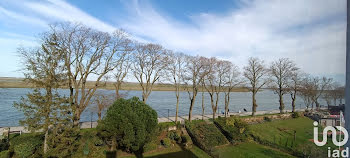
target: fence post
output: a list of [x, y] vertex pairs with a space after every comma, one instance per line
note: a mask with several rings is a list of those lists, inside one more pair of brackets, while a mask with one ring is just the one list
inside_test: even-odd
[[170, 122], [169, 113], [169, 109], [167, 109], [168, 111], [168, 119]]

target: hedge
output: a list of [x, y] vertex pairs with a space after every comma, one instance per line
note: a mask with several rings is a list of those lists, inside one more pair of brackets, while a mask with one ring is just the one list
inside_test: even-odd
[[41, 148], [43, 141], [44, 138], [43, 135], [39, 134], [23, 134], [19, 136], [17, 136], [15, 137], [10, 140], [10, 145], [9, 152], [13, 152], [17, 157], [25, 157], [34, 156], [34, 153], [37, 157], [38, 156], [42, 154]]
[[247, 140], [250, 134], [250, 131], [247, 123], [238, 118], [233, 117], [225, 118], [220, 117], [214, 121], [215, 124], [221, 131], [231, 143], [234, 143], [243, 142]]
[[205, 122], [199, 121], [201, 122], [192, 121], [194, 122], [186, 122], [186, 128], [188, 133], [192, 139], [193, 143], [194, 143], [203, 150], [209, 153], [211, 152], [214, 147], [222, 145], [228, 144], [228, 142], [223, 134], [219, 131], [214, 124], [208, 124]]

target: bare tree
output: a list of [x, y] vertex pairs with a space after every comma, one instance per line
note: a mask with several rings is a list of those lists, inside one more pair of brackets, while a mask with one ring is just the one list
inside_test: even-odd
[[279, 98], [280, 108], [279, 106], [280, 112], [282, 114], [285, 107], [283, 100], [283, 95], [287, 93], [289, 90], [289, 84], [288, 84], [291, 79], [291, 74], [297, 70], [298, 70], [294, 62], [287, 58], [281, 58], [271, 63], [270, 70], [271, 75], [273, 78], [271, 87], [274, 91], [274, 92], [278, 94]]
[[237, 66], [236, 66], [230, 62], [226, 62], [229, 68], [228, 73], [224, 75], [224, 79], [225, 87], [224, 91], [225, 97], [225, 117], [227, 117], [228, 109], [230, 102], [230, 94], [233, 89], [239, 85], [243, 84], [243, 82], [240, 78], [239, 80], [239, 75], [240, 73]]
[[244, 77], [246, 77], [249, 83], [249, 87], [248, 88], [252, 93], [252, 116], [254, 116], [256, 111], [257, 106], [258, 106], [256, 102], [256, 98], [255, 98], [258, 91], [265, 85], [270, 81], [267, 79], [266, 78], [268, 72], [266, 68], [265, 69], [264, 61], [257, 58], [250, 57], [248, 61], [248, 65], [244, 67]]
[[182, 82], [182, 77], [184, 66], [184, 54], [182, 53], [175, 53], [169, 50], [167, 50], [167, 55], [168, 57], [166, 62], [168, 63], [167, 66], [167, 71], [169, 72], [167, 77], [170, 82], [173, 83], [175, 89], [176, 103], [176, 109], [175, 122], [177, 122], [178, 118], [179, 101], [181, 84], [183, 81]]
[[100, 121], [102, 118], [102, 112], [110, 106], [111, 106], [116, 99], [116, 95], [106, 94], [100, 91], [97, 91], [94, 95], [92, 103], [95, 105], [93, 106], [91, 106], [91, 110], [94, 111], [96, 111], [98, 115], [98, 120]]
[[153, 86], [159, 79], [162, 74], [161, 74], [166, 66], [166, 64], [164, 58], [165, 58], [164, 54], [164, 50], [161, 45], [151, 44], [137, 44], [136, 47], [135, 51], [133, 54], [133, 59], [132, 68], [134, 77], [137, 79], [142, 89], [142, 98], [143, 102], [146, 102], [148, 98], [152, 91]]
[[312, 98], [314, 104], [315, 103], [317, 109], [321, 108], [320, 107], [318, 100], [319, 98], [330, 85], [332, 81], [332, 78], [321, 77], [323, 78], [314, 77], [312, 82], [315, 90], [312, 94], [313, 94]]
[[318, 100], [319, 98], [330, 85], [332, 81], [332, 79], [331, 78], [321, 77], [323, 78], [315, 77], [305, 77], [302, 82], [301, 91], [304, 101], [305, 102], [307, 107], [309, 107], [311, 103], [312, 108], [313, 110], [313, 105], [315, 104], [317, 109], [319, 109], [319, 105], [320, 107]]
[[292, 104], [292, 112], [295, 112], [295, 103], [297, 94], [299, 94], [300, 86], [301, 86], [301, 82], [302, 78], [301, 79], [302, 73], [298, 71], [295, 71], [291, 73], [291, 76], [289, 84], [289, 90], [291, 97], [292, 101], [291, 106]]
[[215, 119], [215, 115], [218, 107], [219, 95], [222, 91], [224, 87], [225, 83], [225, 75], [229, 73], [230, 73], [230, 62], [226, 61], [219, 60], [213, 57], [209, 59], [209, 61], [208, 72], [205, 78], [204, 83], [205, 88], [207, 91], [210, 97], [211, 105], [213, 113], [213, 119]]
[[113, 33], [113, 37], [111, 41], [111, 46], [114, 51], [118, 51], [115, 55], [116, 65], [117, 65], [114, 71], [113, 72], [113, 76], [115, 80], [114, 84], [116, 97], [117, 99], [121, 97], [119, 91], [124, 80], [128, 73], [131, 66], [131, 52], [132, 52], [134, 48], [134, 44], [131, 40], [127, 39], [124, 38], [125, 34], [121, 31], [117, 31]]
[[299, 93], [303, 100], [305, 105], [307, 108], [308, 110], [311, 104], [313, 107], [313, 103], [312, 98], [314, 95], [313, 93], [315, 92], [315, 86], [313, 85], [311, 77], [307, 76], [305, 76], [302, 80], [300, 85], [299, 92]]
[[333, 104], [336, 105], [337, 105], [337, 101], [339, 98], [339, 104], [342, 104], [342, 99], [344, 98], [345, 92], [345, 88], [344, 86], [340, 86], [340, 84], [336, 82], [332, 82], [329, 86], [327, 90], [324, 93], [324, 94], [322, 98], [326, 100], [328, 105], [332, 105], [331, 100], [333, 100]]
[[196, 56], [186, 56], [185, 59], [185, 70], [183, 76], [185, 86], [189, 96], [190, 102], [189, 117], [189, 121], [191, 121], [193, 108], [196, 98], [201, 82], [204, 78], [207, 73], [206, 69], [208, 61], [207, 62], [208, 59], [204, 57]]
[[[79, 24], [64, 23], [60, 23], [57, 25], [52, 25], [50, 33], [54, 34], [58, 37], [56, 42], [59, 43], [59, 49], [63, 51], [65, 59], [65, 66], [67, 71], [68, 83], [67, 82], [70, 92], [70, 103], [73, 108], [74, 117], [73, 120], [75, 126], [79, 125], [80, 116], [85, 109], [89, 104], [90, 101], [98, 87], [104, 86], [101, 82], [105, 75], [110, 72], [118, 65], [115, 59], [114, 60], [115, 54], [119, 51], [113, 48], [119, 48], [114, 45], [111, 48], [111, 41], [117, 40], [113, 38], [121, 38], [116, 41], [128, 40], [124, 35], [116, 36], [111, 36], [107, 33], [97, 31]], [[96, 79], [91, 87], [87, 86], [87, 80], [92, 77]]]

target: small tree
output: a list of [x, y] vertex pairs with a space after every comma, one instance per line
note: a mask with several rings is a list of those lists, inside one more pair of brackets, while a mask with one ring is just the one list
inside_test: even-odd
[[301, 79], [302, 73], [298, 71], [296, 71], [292, 73], [291, 76], [289, 84], [289, 91], [291, 96], [292, 102], [292, 112], [296, 111], [295, 110], [295, 105], [296, 97], [300, 90], [301, 83]]
[[111, 95], [105, 94], [99, 91], [95, 93], [93, 98], [93, 102], [95, 105], [91, 107], [91, 108], [92, 111], [96, 111], [98, 115], [98, 120], [101, 120], [102, 116], [102, 111], [103, 111], [107, 108], [112, 105], [115, 100], [116, 97], [120, 97], [120, 95], [114, 96], [116, 95]]
[[168, 63], [166, 68], [168, 73], [167, 74], [168, 81], [169, 81], [173, 84], [175, 89], [176, 103], [176, 109], [175, 122], [177, 122], [178, 118], [179, 101], [180, 95], [180, 88], [182, 81], [182, 77], [184, 66], [184, 54], [180, 53], [175, 53], [170, 50], [167, 50], [167, 60], [166, 62]]
[[233, 89], [234, 88], [243, 83], [241, 79], [238, 77], [240, 73], [237, 66], [236, 66], [230, 62], [226, 64], [230, 65], [229, 66], [229, 69], [227, 74], [224, 75], [224, 79], [225, 87], [224, 91], [225, 97], [225, 117], [227, 117], [228, 109], [230, 102], [230, 94]]
[[101, 121], [99, 121], [97, 128], [99, 136], [109, 145], [111, 151], [116, 151], [117, 146], [122, 149], [132, 152], [138, 157], [142, 157], [143, 148], [146, 143], [150, 141], [150, 137], [154, 134], [154, 131], [157, 125], [157, 112], [148, 105], [141, 101], [136, 97], [127, 100], [122, 98], [117, 100], [112, 106], [108, 109], [106, 114]]
[[[18, 51], [23, 59], [25, 80], [30, 84], [31, 84], [35, 87], [33, 91], [27, 94], [27, 97], [22, 97], [21, 101], [14, 103], [14, 107], [18, 109], [24, 113], [25, 119], [20, 121], [20, 124], [26, 126], [31, 132], [35, 132], [41, 130], [45, 133], [44, 142], [43, 153], [47, 154], [49, 147], [49, 131], [57, 129], [57, 125], [71, 122], [70, 107], [68, 103], [68, 99], [59, 95], [58, 90], [60, 83], [65, 81], [65, 78], [63, 66], [64, 65], [62, 53], [60, 50], [56, 49], [58, 43], [50, 42], [57, 37], [53, 35], [44, 36], [42, 38], [43, 43], [41, 48], [27, 49], [22, 48]], [[58, 144], [52, 144], [51, 147], [54, 148]]]

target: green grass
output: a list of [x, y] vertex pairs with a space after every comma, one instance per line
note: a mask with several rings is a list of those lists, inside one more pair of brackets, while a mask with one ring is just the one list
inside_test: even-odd
[[[296, 140], [294, 146], [302, 143], [309, 142], [311, 142], [308, 140], [313, 138], [313, 120], [310, 119], [306, 117], [299, 117], [301, 118], [282, 120], [276, 120], [271, 122], [267, 122], [258, 124], [251, 125], [250, 128], [252, 132], [253, 135], [258, 137], [263, 140], [277, 144], [286, 146], [285, 145], [287, 141], [288, 144], [286, 145], [291, 145], [292, 141], [293, 139], [294, 141], [294, 131], [296, 131]], [[288, 143], [287, 140], [288, 138]]]
[[[164, 149], [159, 151], [147, 153], [144, 153], [143, 156], [147, 158], [187, 158], [210, 158], [210, 156], [206, 153], [194, 145], [192, 148], [188, 149], [181, 148], [180, 146], [176, 145], [176, 146], [169, 148]], [[120, 157], [127, 158], [134, 158], [137, 156], [131, 155], [127, 156], [122, 156]]]
[[253, 158], [257, 157], [262, 158], [268, 158], [272, 157], [277, 158], [293, 158], [293, 156], [272, 148], [258, 144], [254, 142], [246, 142], [235, 146], [229, 145], [231, 146], [226, 146], [216, 149], [216, 151], [212, 154], [214, 155], [221, 158], [229, 158], [233, 157], [238, 158]]

